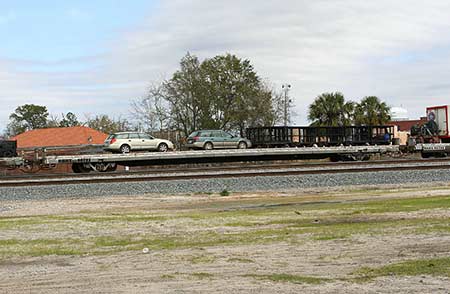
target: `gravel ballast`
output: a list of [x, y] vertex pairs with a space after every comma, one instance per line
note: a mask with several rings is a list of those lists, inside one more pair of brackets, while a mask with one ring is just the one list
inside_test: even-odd
[[36, 200], [56, 198], [86, 197], [105, 196], [139, 195], [153, 193], [165, 193], [169, 194], [180, 193], [219, 193], [224, 190], [235, 192], [268, 191], [279, 191], [297, 189], [321, 187], [333, 187], [357, 185], [392, 185], [399, 184], [441, 182], [450, 181], [450, 174], [447, 169], [431, 170], [375, 172], [307, 175], [289, 176], [266, 176], [235, 178], [222, 178], [191, 180], [137, 182], [94, 184], [76, 184], [41, 186], [13, 187], [0, 187], [0, 200]]

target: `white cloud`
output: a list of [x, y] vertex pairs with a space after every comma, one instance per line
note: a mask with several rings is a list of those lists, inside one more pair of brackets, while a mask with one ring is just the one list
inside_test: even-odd
[[394, 1], [326, 0], [304, 1], [295, 0], [275, 1], [241, 1], [173, 0], [162, 2], [157, 11], [149, 12], [147, 20], [135, 27], [122, 31], [116, 40], [105, 45], [106, 54], [85, 59], [38, 65], [56, 69], [68, 64], [83, 65], [81, 70], [68, 72], [60, 71], [24, 71], [28, 63], [13, 61], [0, 61], [0, 98], [4, 105], [0, 111], [0, 126], [5, 123], [8, 114], [18, 105], [25, 102], [47, 104], [52, 112], [75, 111], [80, 115], [85, 112], [103, 112], [127, 114], [128, 100], [143, 94], [147, 84], [161, 76], [169, 76], [177, 68], [180, 58], [188, 51], [202, 58], [210, 57], [228, 52], [251, 60], [260, 76], [267, 78], [278, 85], [287, 82], [292, 85], [291, 94], [297, 106], [298, 123], [306, 123], [306, 108], [318, 94], [327, 91], [342, 91], [348, 99], [357, 100], [366, 95], [377, 95], [392, 105], [402, 105], [410, 110], [411, 116], [420, 116], [426, 107], [433, 104], [450, 104], [450, 85], [447, 81], [450, 49], [450, 30], [447, 13], [450, 7], [450, 2], [441, 0], [431, 1], [412, 0]]

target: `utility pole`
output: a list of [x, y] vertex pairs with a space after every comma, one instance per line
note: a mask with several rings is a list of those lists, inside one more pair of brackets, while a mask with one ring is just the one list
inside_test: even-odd
[[289, 112], [290, 100], [288, 94], [291, 87], [291, 85], [289, 84], [283, 84], [282, 87], [284, 94], [284, 126], [287, 126], [288, 124], [289, 116]]

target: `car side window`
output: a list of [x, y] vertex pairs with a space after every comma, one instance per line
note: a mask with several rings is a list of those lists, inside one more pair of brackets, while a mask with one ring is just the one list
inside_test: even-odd
[[211, 137], [211, 133], [207, 132], [202, 132], [200, 135], [200, 137]]
[[147, 134], [142, 133], [138, 135], [141, 137], [139, 138], [144, 139], [149, 139], [147, 140], [153, 139]]
[[229, 133], [225, 132], [221, 132], [223, 133], [223, 137], [231, 138], [235, 137]]
[[131, 133], [130, 135], [129, 133], [129, 138], [132, 139], [139, 139], [139, 134], [135, 133]]
[[115, 137], [118, 139], [128, 139], [128, 134], [119, 134]]
[[214, 133], [213, 131], [211, 136], [214, 137], [223, 137], [222, 132], [218, 131], [215, 131]]

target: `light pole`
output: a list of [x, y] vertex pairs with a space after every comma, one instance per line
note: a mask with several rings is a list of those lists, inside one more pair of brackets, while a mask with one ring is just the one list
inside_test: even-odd
[[282, 87], [284, 94], [284, 126], [287, 126], [288, 124], [288, 115], [289, 117], [288, 110], [290, 102], [289, 98], [288, 93], [291, 87], [291, 85], [289, 84], [283, 84]]

